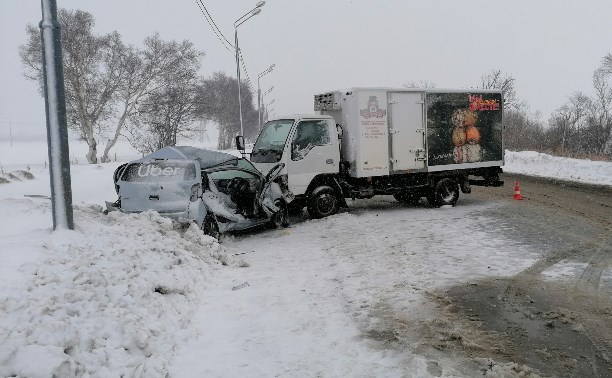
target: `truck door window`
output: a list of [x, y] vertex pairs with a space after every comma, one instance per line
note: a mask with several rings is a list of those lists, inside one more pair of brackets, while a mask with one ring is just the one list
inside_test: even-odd
[[328, 123], [326, 120], [310, 120], [308, 121], [301, 121], [298, 125], [295, 132], [292, 144], [292, 160], [301, 160], [308, 154], [313, 147], [330, 144], [330, 139]]

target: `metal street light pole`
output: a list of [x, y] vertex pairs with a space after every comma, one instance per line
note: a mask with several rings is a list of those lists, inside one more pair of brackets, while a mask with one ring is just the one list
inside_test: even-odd
[[42, 18], [40, 24], [42, 44], [42, 57], [44, 80], [45, 101], [50, 177], [53, 229], [74, 229], [68, 143], [65, 101], [65, 92], [62, 59], [62, 51], [60, 31], [61, 27], [57, 19], [57, 6], [55, 0], [41, 0]]
[[270, 67], [258, 75], [258, 89], [257, 93], [258, 97], [258, 121], [259, 129], [261, 132], [261, 97], [260, 82], [260, 78], [272, 71], [276, 64], [272, 64]]
[[[264, 117], [267, 113], [267, 109], [265, 104], [264, 103], [264, 97], [271, 92], [274, 88], [274, 86], [271, 86], [268, 90], [263, 93], [261, 97], [261, 103], [263, 104], [264, 112]], [[267, 122], [268, 117], [265, 117]]]
[[240, 25], [261, 12], [261, 7], [265, 6], [265, 1], [261, 1], [256, 4], [256, 7], [251, 10], [245, 14], [235, 21], [234, 25], [235, 31], [235, 45], [236, 67], [237, 71], [238, 91], [239, 112], [240, 122], [240, 135], [244, 136], [242, 111], [241, 96], [240, 64], [239, 63], [239, 50], [237, 29]]

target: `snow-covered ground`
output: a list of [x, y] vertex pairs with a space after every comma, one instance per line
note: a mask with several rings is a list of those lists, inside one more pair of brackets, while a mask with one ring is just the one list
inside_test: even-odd
[[[51, 232], [51, 215], [45, 144], [8, 146], [0, 143], [0, 163], [5, 173], [29, 167], [35, 179], [0, 184], [0, 294], [0, 376], [43, 377], [59, 376], [136, 377], [256, 376], [431, 376], [433, 363], [445, 367], [445, 375], [453, 375], [453, 362], [428, 360], [424, 356], [382, 348], [377, 337], [389, 329], [385, 319], [401, 322], [395, 314], [410, 312], [425, 318], [430, 309], [424, 296], [436, 288], [489, 276], [509, 276], [530, 265], [538, 255], [528, 247], [499, 235], [502, 225], [483, 215], [488, 205], [471, 203], [468, 196], [457, 207], [440, 209], [395, 207], [384, 201], [321, 220], [304, 221], [287, 229], [257, 232], [250, 236], [226, 237], [221, 245], [194, 228], [176, 231], [170, 222], [154, 213], [131, 215], [101, 212], [104, 201], [116, 199], [111, 174], [120, 162], [96, 165], [72, 165], [71, 170], [76, 230]], [[577, 161], [528, 152], [508, 152], [506, 171], [552, 177], [612, 186], [612, 163]], [[70, 150], [84, 155], [85, 148], [77, 142]], [[139, 154], [127, 149], [118, 156], [135, 157]]]
[[581, 159], [562, 158], [531, 151], [523, 151], [519, 152], [507, 151], [506, 150], [504, 172], [513, 173], [571, 181], [589, 184], [612, 186], [612, 162], [596, 161]]

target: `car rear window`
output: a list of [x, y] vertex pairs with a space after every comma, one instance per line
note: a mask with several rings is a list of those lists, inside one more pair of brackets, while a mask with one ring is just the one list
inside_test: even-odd
[[191, 163], [156, 161], [155, 162], [141, 163], [135, 163], [128, 166], [122, 176], [121, 179], [128, 182], [177, 182], [194, 180], [196, 176], [195, 164]]

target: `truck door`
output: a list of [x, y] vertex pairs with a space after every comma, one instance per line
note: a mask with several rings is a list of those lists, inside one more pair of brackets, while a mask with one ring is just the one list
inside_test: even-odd
[[389, 131], [391, 138], [391, 164], [393, 171], [400, 171], [422, 169], [425, 167], [426, 154], [425, 151], [425, 135], [423, 111], [424, 102], [421, 93], [417, 92], [392, 92], [388, 94], [389, 110]]
[[339, 173], [339, 146], [334, 121], [326, 119], [322, 120], [311, 119], [299, 121], [291, 137], [290, 156], [287, 169], [288, 175], [288, 185], [290, 190], [296, 195], [304, 194], [313, 178], [320, 174]]

